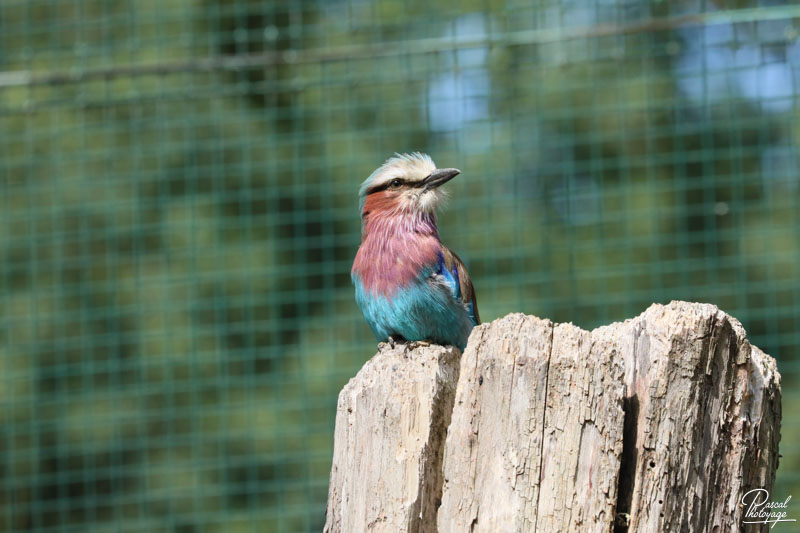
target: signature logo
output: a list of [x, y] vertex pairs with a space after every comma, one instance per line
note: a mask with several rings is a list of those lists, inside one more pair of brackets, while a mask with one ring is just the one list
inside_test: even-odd
[[769, 501], [770, 496], [767, 489], [757, 488], [749, 491], [743, 495], [741, 502], [745, 509], [743, 523], [756, 524], [771, 524], [770, 528], [774, 528], [777, 523], [782, 522], [796, 522], [796, 520], [787, 518], [787, 512], [788, 504], [791, 499], [791, 494], [782, 502]]

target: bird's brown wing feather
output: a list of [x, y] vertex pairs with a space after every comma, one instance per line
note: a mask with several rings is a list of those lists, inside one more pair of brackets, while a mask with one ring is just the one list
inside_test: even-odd
[[466, 268], [460, 258], [450, 249], [442, 244], [442, 250], [445, 266], [452, 271], [454, 265], [457, 270], [462, 301], [466, 304], [471, 304], [477, 324], [480, 324], [480, 321], [476, 296], [474, 287]]

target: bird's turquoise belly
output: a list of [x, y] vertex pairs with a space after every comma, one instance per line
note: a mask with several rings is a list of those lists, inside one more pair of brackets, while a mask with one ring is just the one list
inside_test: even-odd
[[451, 291], [443, 284], [431, 282], [429, 278], [418, 280], [408, 286], [397, 289], [391, 297], [366, 293], [360, 281], [356, 277], [354, 281], [356, 288], [356, 299], [368, 324], [379, 341], [387, 341], [390, 336], [395, 338], [400, 337], [410, 341], [427, 340], [439, 344], [449, 344], [464, 349], [470, 332], [475, 325], [462, 302], [454, 297]]

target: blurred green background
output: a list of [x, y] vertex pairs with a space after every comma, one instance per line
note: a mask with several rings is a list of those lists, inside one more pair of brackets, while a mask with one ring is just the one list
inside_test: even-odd
[[0, 5], [0, 310], [0, 530], [47, 532], [317, 532], [323, 525], [337, 392], [377, 347], [354, 302], [348, 271], [359, 242], [358, 184], [393, 151], [428, 151], [441, 167], [459, 167], [464, 173], [447, 186], [452, 198], [440, 218], [442, 239], [463, 257], [474, 279], [485, 322], [518, 310], [590, 328], [637, 315], [651, 303], [680, 299], [714, 303], [741, 320], [754, 343], [778, 359], [784, 385], [783, 457], [773, 500], [800, 495], [800, 233], [800, 7], [777, 1], [640, 1], [404, 0], [127, 0], [1, 0]]

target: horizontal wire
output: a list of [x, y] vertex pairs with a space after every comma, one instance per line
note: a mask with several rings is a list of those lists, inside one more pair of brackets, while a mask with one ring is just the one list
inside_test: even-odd
[[88, 80], [198, 72], [234, 70], [267, 66], [331, 62], [347, 60], [434, 53], [460, 49], [500, 46], [516, 46], [542, 44], [572, 40], [668, 30], [683, 26], [712, 25], [727, 23], [741, 23], [788, 19], [800, 17], [800, 5], [791, 5], [719, 11], [657, 19], [649, 19], [623, 24], [603, 24], [584, 27], [526, 30], [475, 39], [446, 37], [393, 42], [379, 44], [371, 43], [311, 49], [196, 58], [190, 60], [61, 71], [40, 72], [27, 70], [0, 72], [0, 88], [25, 86], [77, 84]]

